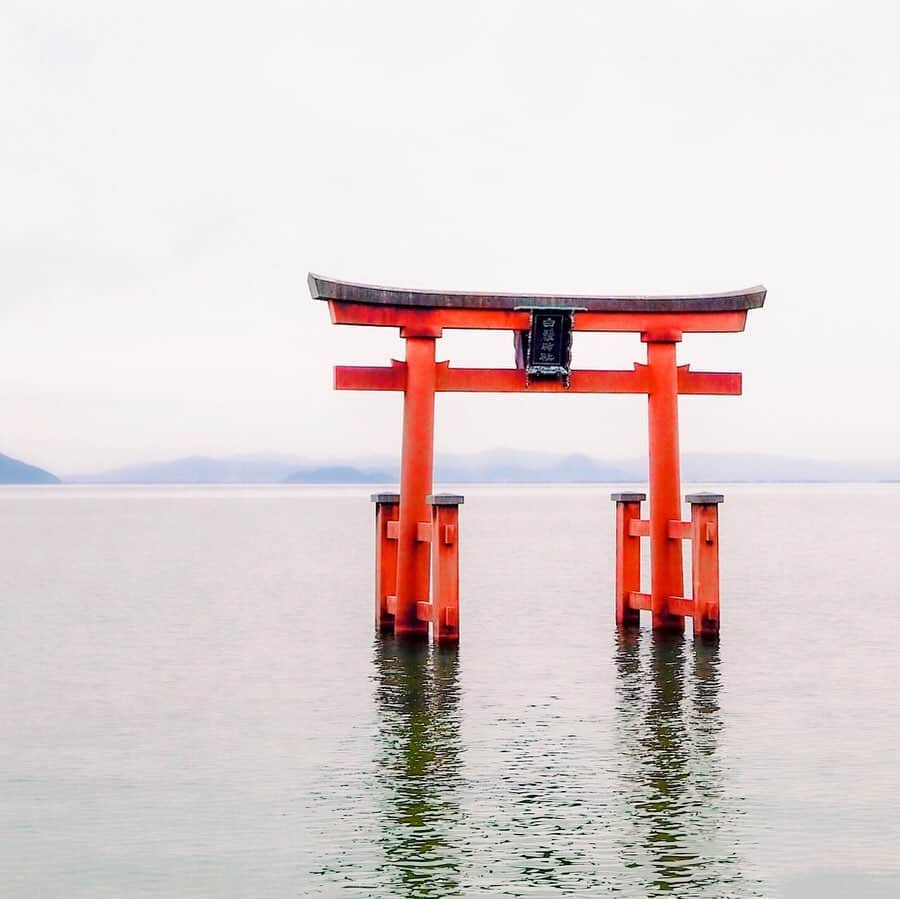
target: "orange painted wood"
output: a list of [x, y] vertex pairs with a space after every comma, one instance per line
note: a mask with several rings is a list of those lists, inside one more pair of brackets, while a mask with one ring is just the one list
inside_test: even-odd
[[638, 537], [650, 537], [650, 520], [631, 519], [629, 522], [629, 536]]
[[693, 617], [695, 610], [695, 606], [693, 600], [689, 598], [672, 596], [674, 597], [669, 597], [668, 608], [671, 613], [677, 615], [684, 617]]
[[[433, 542], [432, 549], [433, 603], [435, 609], [433, 639], [437, 644], [454, 644], [459, 642], [459, 506], [455, 504], [437, 504], [432, 505], [432, 533], [445, 534], [445, 539]], [[446, 540], [448, 533], [454, 537], [450, 540]]]
[[[530, 325], [530, 313], [522, 311], [476, 308], [435, 308], [384, 306], [331, 300], [329, 306], [332, 320], [334, 324], [397, 327], [405, 329], [408, 336], [441, 336], [442, 329], [527, 330]], [[573, 324], [575, 331], [652, 333], [677, 332], [715, 333], [737, 332], [745, 330], [747, 310], [718, 312], [575, 312]]]
[[437, 370], [437, 390], [451, 392], [515, 392], [550, 393], [646, 393], [648, 388], [645, 366], [635, 366], [635, 370], [572, 370], [568, 387], [559, 380], [545, 380], [533, 379], [529, 382], [525, 371], [521, 369], [497, 369], [451, 368], [448, 363], [441, 363]]
[[432, 538], [432, 522], [417, 522], [417, 533], [416, 538], [418, 542], [431, 542]]
[[416, 606], [417, 616], [420, 621], [431, 623], [434, 617], [434, 605], [430, 602], [423, 602], [419, 601]]
[[375, 508], [376, 532], [375, 570], [375, 622], [376, 630], [382, 633], [392, 633], [394, 629], [394, 613], [388, 609], [388, 596], [396, 593], [397, 560], [397, 549], [396, 536], [391, 537], [392, 526], [395, 530], [398, 524], [399, 502], [377, 502]]
[[670, 521], [668, 524], [668, 535], [670, 539], [679, 540], [688, 539], [692, 539], [692, 526], [691, 522], [677, 521]]
[[629, 602], [629, 598], [637, 593], [640, 589], [641, 546], [639, 536], [633, 533], [633, 525], [640, 524], [641, 501], [618, 501], [616, 511], [616, 562], [615, 611], [617, 627], [623, 628], [639, 626], [639, 613]]
[[392, 390], [401, 391], [406, 389], [407, 368], [405, 363], [391, 360], [391, 366], [335, 366], [334, 371], [334, 388], [338, 390]]
[[[670, 614], [682, 617], [691, 617], [694, 612], [694, 604], [692, 600], [684, 597], [673, 596], [667, 598], [667, 609]], [[629, 594], [628, 603], [631, 609], [652, 611], [652, 595], [638, 592], [633, 592]]]
[[433, 463], [435, 362], [435, 340], [427, 337], [408, 337], [406, 341], [407, 386], [404, 395], [397, 575], [397, 609], [395, 617], [395, 632], [398, 636], [427, 638], [428, 624], [419, 619], [416, 611], [418, 602], [427, 602], [430, 597], [430, 543], [419, 541], [419, 522], [431, 519], [431, 511], [425, 499], [432, 491]]
[[650, 594], [638, 592], [630, 592], [628, 595], [628, 607], [636, 612], [642, 610], [651, 611], [652, 600]]
[[396, 595], [388, 595], [386, 598], [386, 607], [389, 613], [392, 615], [396, 614], [397, 599]]
[[[635, 362], [634, 370], [573, 370], [568, 388], [559, 380], [527, 380], [526, 373], [519, 369], [451, 368], [448, 362], [437, 363], [435, 389], [440, 392], [520, 392], [543, 393], [609, 393], [648, 394], [651, 386], [647, 366]], [[406, 364], [392, 359], [391, 366], [336, 366], [334, 370], [334, 387], [339, 390], [373, 390], [402, 391], [406, 389]], [[679, 394], [741, 395], [741, 375], [737, 373], [692, 372], [682, 365], [678, 371], [678, 390]]]
[[389, 540], [397, 540], [399, 537], [399, 521], [393, 519], [386, 522], [386, 538]]
[[[646, 366], [636, 364], [633, 370], [576, 370], [572, 372], [568, 388], [558, 380], [528, 380], [525, 371], [520, 369], [503, 369], [451, 368], [447, 362], [437, 363], [435, 389], [440, 392], [520, 392], [543, 393], [626, 393], [639, 394], [648, 392], [648, 380]], [[404, 363], [392, 361], [391, 367], [336, 366], [334, 372], [335, 388], [341, 390], [385, 390], [402, 391], [406, 389], [406, 368]]]
[[653, 629], [662, 631], [679, 632], [684, 630], [684, 618], [669, 611], [669, 597], [683, 595], [683, 565], [680, 540], [670, 539], [668, 522], [680, 520], [681, 509], [678, 422], [678, 372], [676, 360], [676, 342], [647, 342], [651, 387], [648, 399], [649, 416], [650, 547]]
[[330, 301], [329, 306], [332, 322], [338, 324], [397, 327], [430, 331], [439, 331], [443, 329], [526, 330], [530, 327], [530, 313], [504, 310], [466, 309], [433, 309], [371, 306], [367, 304]]
[[697, 613], [695, 617], [695, 632], [702, 637], [714, 638], [718, 636], [720, 627], [719, 553], [718, 534], [718, 504], [692, 503], [692, 525], [695, 535], [692, 545], [692, 591]]
[[738, 396], [742, 394], [742, 377], [741, 373], [725, 372], [696, 372], [690, 370], [688, 365], [678, 366], [678, 393], [686, 395], [723, 395]]
[[740, 332], [745, 328], [747, 312], [743, 311], [679, 313], [623, 313], [601, 312], [575, 312], [574, 329], [578, 331], [623, 332], [660, 332], [664, 331], [710, 333]]

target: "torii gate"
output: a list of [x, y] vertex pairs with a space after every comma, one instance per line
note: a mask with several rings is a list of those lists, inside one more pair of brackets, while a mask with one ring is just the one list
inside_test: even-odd
[[[696, 372], [676, 362], [676, 346], [684, 333], [742, 332], [750, 309], [762, 307], [767, 290], [760, 286], [737, 292], [701, 296], [622, 297], [469, 293], [395, 289], [336, 281], [309, 274], [308, 283], [313, 299], [327, 300], [334, 324], [398, 327], [406, 343], [406, 359], [383, 367], [336, 366], [335, 389], [403, 391], [404, 396], [400, 494], [376, 494], [376, 626], [402, 637], [427, 637], [430, 623], [436, 642], [457, 642], [459, 635], [458, 596], [458, 507], [463, 497], [450, 495], [431, 496], [433, 472], [434, 397], [436, 392], [630, 393], [648, 395], [650, 518], [640, 520], [641, 493], [613, 493], [617, 506], [616, 617], [619, 627], [636, 627], [641, 609], [651, 610], [654, 630], [683, 631], [685, 616], [693, 616], [695, 633], [714, 637], [719, 631], [718, 546], [717, 506], [724, 498], [718, 494], [696, 494], [685, 497], [692, 506], [692, 522], [681, 522], [680, 477], [677, 398], [679, 394], [741, 395], [741, 374]], [[436, 341], [445, 329], [507, 329], [514, 333], [517, 367], [506, 369], [451, 368], [449, 362], [435, 362]], [[574, 331], [636, 332], [647, 345], [647, 364], [635, 363], [632, 370], [570, 370], [571, 342]], [[684, 597], [681, 540], [693, 540], [693, 596]], [[640, 593], [640, 536], [650, 539], [651, 593]], [[428, 587], [434, 547], [434, 600]]]

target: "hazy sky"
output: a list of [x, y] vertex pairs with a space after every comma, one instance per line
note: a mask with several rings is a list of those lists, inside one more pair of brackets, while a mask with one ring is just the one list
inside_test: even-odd
[[[396, 331], [333, 327], [325, 306], [308, 298], [306, 272], [396, 286], [594, 293], [703, 292], [766, 284], [770, 296], [741, 335], [690, 336], [679, 348], [680, 362], [745, 372], [743, 398], [692, 397], [682, 400], [682, 447], [687, 450], [747, 451], [833, 458], [891, 458], [900, 455], [900, 291], [896, 270], [900, 200], [900, 57], [895, 50], [900, 15], [891, 3], [758, 2], [334, 2], [45, 2], [5, 0], [0, 24], [2, 244], [0, 272], [0, 450], [63, 473], [194, 453], [219, 455], [269, 451], [318, 456], [395, 452], [399, 445], [400, 395], [332, 392], [333, 363], [381, 364], [402, 352]], [[452, 396], [438, 397], [437, 448], [450, 451], [506, 446], [627, 458], [646, 451], [646, 402], [641, 396]], [[512, 365], [510, 335], [454, 332], [438, 343], [439, 356], [459, 364]], [[637, 336], [576, 335], [576, 363], [590, 367], [628, 366], [645, 352]]]

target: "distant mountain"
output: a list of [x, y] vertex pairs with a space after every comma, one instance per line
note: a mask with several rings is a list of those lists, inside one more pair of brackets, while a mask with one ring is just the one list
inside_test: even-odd
[[167, 461], [134, 465], [93, 474], [73, 475], [67, 479], [73, 482], [90, 483], [185, 484], [280, 483], [298, 468], [305, 460], [288, 457], [236, 457], [221, 459], [197, 456]]
[[0, 454], [0, 484], [60, 484], [60, 479], [51, 473], [43, 469], [2, 454]]
[[682, 461], [682, 476], [685, 481], [706, 482], [879, 482], [900, 481], [900, 461], [874, 461], [864, 462], [820, 460], [751, 454], [719, 454], [693, 453], [685, 455]]
[[561, 456], [557, 455], [497, 450], [493, 450], [468, 456], [438, 456], [435, 465], [435, 477], [437, 481], [468, 483], [535, 483], [617, 482], [633, 480], [633, 474], [621, 466], [598, 461], [581, 454]]
[[346, 483], [361, 484], [382, 484], [395, 482], [396, 478], [386, 472], [361, 469], [350, 466], [325, 466], [309, 469], [304, 469], [296, 471], [284, 479], [284, 483], [295, 484], [342, 484]]
[[[117, 483], [174, 484], [335, 483], [395, 485], [399, 482], [399, 461], [395, 458], [374, 455], [338, 460], [316, 460], [302, 457], [257, 455], [224, 458], [194, 457], [125, 467], [96, 474], [71, 476], [64, 480], [83, 483]], [[645, 483], [647, 479], [647, 459], [615, 461], [598, 460], [582, 454], [565, 455], [504, 449], [497, 449], [470, 454], [439, 454], [435, 461], [435, 482], [446, 484], [493, 483]], [[866, 462], [843, 462], [749, 454], [686, 453], [682, 459], [682, 475], [684, 482], [859, 482], [900, 481], [900, 461]]]

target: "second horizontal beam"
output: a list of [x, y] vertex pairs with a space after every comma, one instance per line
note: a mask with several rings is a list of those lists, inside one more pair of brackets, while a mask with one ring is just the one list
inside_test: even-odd
[[[435, 374], [435, 390], [441, 392], [517, 392], [540, 393], [605, 393], [648, 394], [652, 386], [648, 367], [637, 363], [632, 370], [573, 370], [567, 385], [560, 379], [529, 379], [524, 369], [482, 368], [452, 368], [448, 362], [437, 363]], [[406, 363], [393, 360], [390, 366], [335, 366], [334, 387], [339, 390], [373, 390], [404, 391], [408, 384]], [[678, 389], [681, 394], [741, 395], [741, 377], [740, 373], [692, 372], [687, 365], [678, 368]]]

